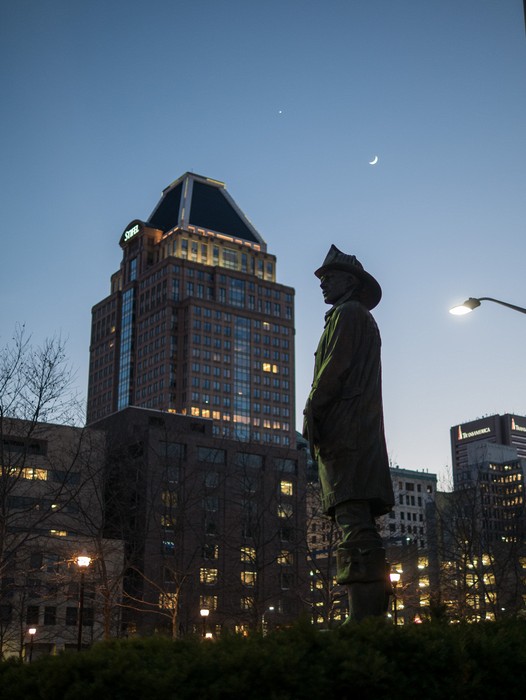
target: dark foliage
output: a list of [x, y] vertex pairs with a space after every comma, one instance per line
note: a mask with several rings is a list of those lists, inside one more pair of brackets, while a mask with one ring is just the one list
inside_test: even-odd
[[80, 654], [69, 653], [24, 664], [8, 661], [0, 664], [0, 698], [55, 700], [130, 700], [196, 700], [299, 700], [317, 698], [373, 700], [449, 699], [482, 700], [493, 698], [523, 698], [526, 685], [526, 623], [522, 621], [460, 625], [432, 623], [396, 628], [377, 621], [368, 622], [324, 634], [304, 623], [263, 637], [244, 638], [228, 635], [215, 642], [187, 639], [174, 642], [160, 637], [101, 643]]

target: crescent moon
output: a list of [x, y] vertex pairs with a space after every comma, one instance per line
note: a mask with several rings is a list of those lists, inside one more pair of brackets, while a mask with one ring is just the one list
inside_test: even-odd
[[373, 165], [377, 164], [378, 160], [378, 156], [375, 156], [372, 161], [369, 161], [370, 166], [371, 165]]

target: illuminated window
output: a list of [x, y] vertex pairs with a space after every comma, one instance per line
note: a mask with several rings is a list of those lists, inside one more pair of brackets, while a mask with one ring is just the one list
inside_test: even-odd
[[174, 610], [177, 608], [178, 598], [178, 593], [171, 593], [167, 592], [159, 594], [159, 602], [158, 604], [160, 609], [164, 609], [168, 610], [169, 609]]
[[200, 595], [200, 609], [216, 610], [218, 605], [218, 596], [214, 595]]
[[281, 550], [280, 554], [278, 556], [277, 560], [278, 564], [283, 565], [292, 565], [293, 563], [293, 555], [290, 551], [286, 550]]
[[209, 560], [217, 560], [219, 557], [219, 546], [216, 544], [205, 544], [203, 547], [203, 558]]
[[280, 484], [280, 490], [281, 494], [288, 496], [292, 496], [293, 494], [293, 483], [289, 481], [281, 481]]
[[278, 517], [283, 518], [287, 518], [292, 516], [293, 512], [292, 506], [289, 504], [279, 504], [278, 507]]
[[240, 556], [240, 560], [243, 562], [254, 562], [256, 558], [256, 552], [255, 548], [251, 547], [243, 546], [245, 547], [241, 547]]
[[254, 598], [250, 596], [245, 596], [241, 598], [241, 609], [246, 611], [248, 610], [252, 610], [254, 607]]
[[246, 586], [251, 587], [255, 587], [257, 577], [257, 573], [252, 571], [242, 571], [240, 577], [241, 575], [241, 582]]
[[47, 480], [47, 475], [48, 473], [46, 469], [37, 468], [33, 467], [26, 467], [21, 470], [20, 475], [23, 479], [34, 480]]
[[50, 535], [55, 536], [61, 537], [65, 537], [68, 535], [67, 531], [63, 530], [59, 530], [51, 529], [49, 532]]
[[201, 567], [200, 572], [200, 582], [209, 585], [213, 585], [217, 583], [218, 579], [218, 570], [214, 568]]

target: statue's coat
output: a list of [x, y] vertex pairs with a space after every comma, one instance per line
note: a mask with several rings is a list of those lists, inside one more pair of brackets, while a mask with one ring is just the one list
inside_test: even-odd
[[380, 515], [389, 511], [394, 503], [384, 432], [381, 384], [380, 336], [373, 317], [363, 304], [350, 298], [350, 293], [337, 302], [326, 315], [326, 324], [315, 355], [314, 379], [305, 409], [304, 436], [308, 439], [312, 453], [318, 463], [324, 513], [332, 514], [335, 505], [348, 500], [370, 500], [373, 515]]

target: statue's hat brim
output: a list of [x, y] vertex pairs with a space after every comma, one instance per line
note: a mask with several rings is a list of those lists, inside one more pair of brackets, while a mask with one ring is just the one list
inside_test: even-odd
[[321, 267], [315, 271], [315, 275], [319, 278], [325, 273], [331, 270], [340, 270], [355, 275], [362, 283], [360, 294], [360, 301], [370, 310], [376, 307], [380, 301], [382, 296], [382, 292], [381, 287], [375, 278], [363, 268], [362, 264], [357, 259], [355, 255], [348, 255], [342, 252], [333, 244], [330, 249]]

